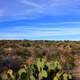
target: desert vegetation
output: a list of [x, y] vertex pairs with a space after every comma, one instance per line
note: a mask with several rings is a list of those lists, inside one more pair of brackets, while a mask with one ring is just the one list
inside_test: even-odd
[[36, 41], [38, 40], [33, 41], [29, 40], [1, 40], [0, 43], [0, 79], [3, 80], [79, 80], [80, 78], [80, 41], [52, 41], [42, 40]]

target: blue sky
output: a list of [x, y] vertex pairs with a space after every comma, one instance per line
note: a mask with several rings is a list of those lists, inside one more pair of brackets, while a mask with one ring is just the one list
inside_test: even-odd
[[0, 39], [22, 39], [39, 40], [80, 40], [80, 0], [0, 0]]

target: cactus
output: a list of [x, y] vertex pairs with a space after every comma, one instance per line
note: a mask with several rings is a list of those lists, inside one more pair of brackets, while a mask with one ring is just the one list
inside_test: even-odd
[[48, 71], [44, 70], [44, 68], [46, 64], [46, 60], [42, 58], [37, 58], [34, 64], [33, 65], [32, 71], [34, 71], [31, 73], [35, 74], [38, 79], [39, 80], [40, 80], [44, 77], [47, 77], [47, 72]]
[[4, 80], [15, 80], [15, 75], [14, 77], [12, 69], [10, 69], [3, 71], [1, 74], [1, 79]]
[[46, 71], [44, 70], [42, 70], [39, 74], [39, 80], [40, 80], [47, 77], [48, 76]]
[[47, 61], [46, 65], [48, 68], [49, 73], [51, 70], [57, 71], [55, 70], [61, 70], [62, 69], [61, 64], [57, 61], [55, 61], [50, 63], [48, 62]]
[[71, 80], [72, 79], [72, 75], [67, 73], [64, 73], [63, 76], [64, 80], [69, 80], [70, 79]]
[[18, 80], [26, 80], [24, 79], [28, 80], [27, 77], [27, 73], [25, 68], [20, 68], [20, 70], [18, 72]]
[[72, 75], [68, 73], [61, 71], [60, 72], [59, 71], [53, 79], [54, 80], [63, 80], [61, 79], [65, 80], [69, 80], [70, 79], [71, 80], [72, 79]]
[[11, 69], [6, 70], [0, 74], [0, 78], [1, 76], [0, 80], [45, 80], [43, 79], [48, 80], [69, 80], [70, 79], [71, 80], [72, 79], [72, 75], [68, 73], [62, 71], [62, 69], [61, 64], [57, 61], [47, 62], [47, 60], [42, 58], [37, 58], [35, 62], [34, 60], [34, 63], [31, 64], [27, 66], [28, 65], [22, 65], [22, 66], [18, 71], [13, 74], [13, 70]]
[[36, 80], [34, 76], [32, 74], [30, 77], [30, 80]]
[[8, 75], [7, 77], [6, 71], [5, 71], [1, 73], [1, 79], [4, 80], [8, 80]]
[[7, 72], [7, 73], [11, 78], [11, 80], [14, 80], [15, 78], [15, 76], [13, 74], [13, 70], [11, 69], [10, 68]]
[[64, 80], [68, 80], [68, 75], [69, 74], [65, 73], [63, 75]]
[[35, 63], [39, 71], [41, 70], [39, 69], [43, 69], [45, 65], [46, 60], [42, 58], [38, 58], [38, 60], [37, 58]]
[[23, 68], [21, 68], [18, 72], [18, 73], [20, 77], [22, 73], [26, 73], [26, 70]]

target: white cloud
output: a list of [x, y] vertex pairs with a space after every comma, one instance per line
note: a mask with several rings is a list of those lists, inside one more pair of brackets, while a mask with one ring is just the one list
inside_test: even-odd
[[70, 35], [68, 36], [80, 35], [80, 28], [50, 28], [52, 27], [46, 28], [40, 28], [42, 27], [39, 28], [27, 26], [23, 27], [22, 25], [22, 27], [12, 28], [9, 32], [9, 30], [2, 32], [0, 32], [0, 38], [4, 39], [2, 38], [7, 39], [5, 38], [10, 39], [10, 38], [13, 39], [18, 39], [22, 38], [25, 39], [32, 38], [36, 38], [36, 39], [40, 37], [47, 37], [54, 36], [52, 37], [57, 36], [65, 36]]
[[43, 37], [47, 36], [45, 37], [52, 36], [58, 36], [65, 35], [63, 36], [70, 35], [80, 35], [80, 28], [57, 28], [59, 29], [52, 28], [42, 29], [41, 31], [41, 27], [39, 31], [39, 29], [32, 31], [31, 37], [32, 36], [40, 37], [45, 36]]
[[3, 14], [5, 13], [3, 9], [0, 9], [0, 17], [6, 16]]
[[[12, 19], [25, 19], [25, 18], [29, 19], [33, 19], [43, 17], [44, 15], [51, 16], [51, 15], [54, 16], [58, 15], [56, 16], [65, 15], [78, 15], [79, 17], [80, 13], [80, 0], [17, 0], [11, 1], [7, 0], [10, 2], [2, 1], [0, 3], [0, 8], [5, 10], [6, 11], [4, 15], [6, 16], [2, 16], [6, 18], [7, 15], [7, 18]], [[1, 16], [4, 14], [2, 13], [4, 12], [0, 11]]]
[[28, 5], [39, 9], [43, 9], [44, 8], [40, 5], [34, 2], [32, 2], [28, 0], [21, 0], [21, 4], [22, 3], [28, 6]]
[[[43, 15], [53, 15], [53, 16], [56, 16], [56, 15], [68, 15], [68, 14], [74, 13], [74, 16], [76, 14], [76, 15], [79, 15], [80, 12], [80, 9], [79, 6], [80, 4], [79, 3], [80, 3], [80, 1], [79, 0], [49, 0], [49, 1], [45, 1], [45, 3], [41, 0], [41, 1], [37, 1], [36, 3], [35, 0], [22, 0], [22, 1], [20, 0], [22, 4], [25, 4], [27, 8], [28, 6], [32, 6], [32, 9], [34, 10], [33, 13], [36, 13], [39, 14], [39, 13], [42, 13]], [[38, 3], [38, 2], [40, 2]], [[34, 9], [34, 8], [36, 8]], [[42, 3], [42, 4], [41, 4]], [[37, 12], [38, 12], [38, 13]]]

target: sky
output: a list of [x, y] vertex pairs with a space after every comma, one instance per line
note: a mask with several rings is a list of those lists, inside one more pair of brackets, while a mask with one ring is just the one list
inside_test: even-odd
[[14, 40], [12, 39], [18, 40], [22, 40], [26, 39], [31, 40], [80, 40], [80, 0], [0, 0], [0, 40]]

